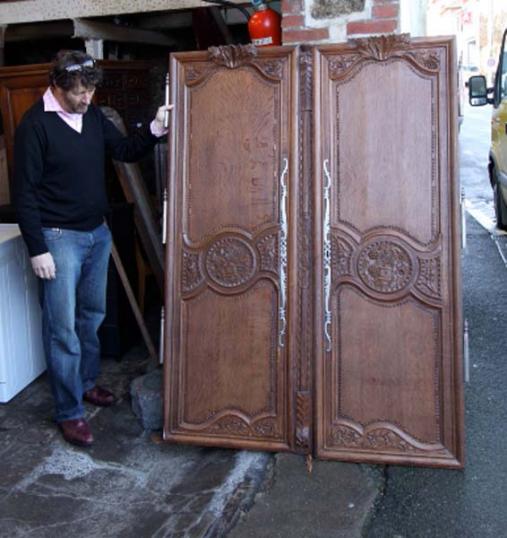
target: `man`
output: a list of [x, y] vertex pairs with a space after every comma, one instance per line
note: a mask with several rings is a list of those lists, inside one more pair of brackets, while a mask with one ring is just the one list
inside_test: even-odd
[[131, 162], [137, 160], [153, 147], [160, 136], [165, 135], [164, 116], [173, 106], [160, 106], [149, 130], [125, 138], [91, 101], [102, 74], [91, 56], [79, 51], [62, 51], [56, 57], [49, 75], [50, 84], [43, 97], [28, 110], [16, 131], [14, 166], [14, 200], [20, 226], [36, 276], [40, 278], [43, 340], [48, 369], [48, 374], [56, 409], [55, 419], [66, 441], [81, 446], [93, 444], [93, 435], [84, 416], [83, 400], [98, 406], [109, 406], [115, 402], [114, 394], [95, 384], [99, 373], [100, 349], [97, 331], [105, 315], [107, 269], [111, 247], [111, 234], [104, 220], [108, 207], [105, 185], [104, 168], [106, 153], [117, 160]]

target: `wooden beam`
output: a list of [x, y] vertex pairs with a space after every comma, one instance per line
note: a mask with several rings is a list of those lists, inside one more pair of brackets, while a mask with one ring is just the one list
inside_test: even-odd
[[220, 8], [216, 7], [210, 7], [209, 9], [212, 18], [217, 26], [223, 37], [226, 44], [229, 45], [234, 43], [231, 32], [228, 27], [222, 15]]
[[156, 362], [158, 359], [158, 355], [145, 323], [134, 293], [131, 286], [123, 264], [120, 257], [114, 242], [113, 241], [111, 254], [115, 267], [117, 271], [131, 307], [150, 357]]
[[170, 47], [175, 45], [176, 41], [168, 37], [161, 33], [152, 31], [120, 26], [108, 23], [78, 19], [74, 19], [74, 38], [89, 39], [108, 41], [136, 43], [140, 43]]
[[59, 37], [71, 37], [73, 32], [73, 25], [71, 21], [52, 21], [54, 22], [23, 24], [16, 24], [10, 25], [5, 33], [5, 42], [15, 42], [35, 40], [52, 39]]
[[[192, 14], [191, 10], [186, 12], [172, 12], [153, 15], [144, 15], [138, 22], [138, 27], [145, 29], [167, 29], [188, 28], [192, 26]], [[225, 15], [224, 20], [228, 26], [236, 25], [240, 24], [243, 25], [247, 23], [245, 16], [237, 9], [232, 8], [228, 9], [222, 10]]]
[[[6, 24], [13, 24], [54, 20], [107, 16], [137, 13], [142, 13], [191, 9], [199, 7], [209, 7], [209, 5], [199, 0], [143, 0], [143, 2], [134, 2], [130, 0], [104, 0], [98, 1], [68, 0], [25, 0], [21, 2], [13, 1], [0, 1], [0, 20]], [[249, 5], [246, 0], [231, 0], [234, 4], [243, 5]]]

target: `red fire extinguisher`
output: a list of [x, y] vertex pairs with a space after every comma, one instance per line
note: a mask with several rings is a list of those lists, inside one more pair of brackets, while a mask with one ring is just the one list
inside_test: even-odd
[[252, 43], [258, 47], [267, 46], [274, 46], [281, 45], [281, 15], [267, 6], [267, 0], [251, 0], [255, 13], [251, 16], [245, 8], [237, 5], [228, 0], [202, 0], [205, 2], [239, 9], [246, 17], [248, 21], [248, 30]]
[[267, 6], [264, 0], [252, 0], [252, 4], [256, 12], [250, 18], [248, 22], [248, 29], [252, 43], [258, 47], [267, 46], [274, 46], [281, 45], [281, 16], [275, 11]]

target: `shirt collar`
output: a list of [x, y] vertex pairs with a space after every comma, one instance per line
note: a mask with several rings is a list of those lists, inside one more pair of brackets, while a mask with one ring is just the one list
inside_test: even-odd
[[79, 119], [83, 115], [72, 113], [66, 112], [62, 107], [54, 95], [50, 87], [48, 87], [43, 95], [44, 111], [47, 112], [55, 112], [63, 115], [75, 120]]

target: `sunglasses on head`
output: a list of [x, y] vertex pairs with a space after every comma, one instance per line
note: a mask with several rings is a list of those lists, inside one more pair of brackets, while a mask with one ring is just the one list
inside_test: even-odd
[[86, 68], [93, 68], [95, 65], [95, 61], [92, 59], [88, 59], [90, 60], [86, 60], [82, 63], [78, 64], [73, 64], [69, 65], [64, 68], [67, 72], [71, 72], [78, 71], [82, 70]]

